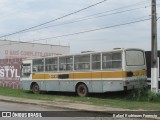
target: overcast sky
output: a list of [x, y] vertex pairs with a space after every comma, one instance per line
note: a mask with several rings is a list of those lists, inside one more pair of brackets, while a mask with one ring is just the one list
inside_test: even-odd
[[[7, 39], [17, 41], [31, 41], [58, 36], [62, 36], [64, 35], [106, 27], [123, 24], [127, 23], [146, 19], [150, 18], [151, 12], [151, 0], [108, 0], [96, 6], [75, 14], [56, 21], [41, 27], [49, 27], [47, 28], [29, 32], [21, 33], [11, 36], [6, 37], [0, 39]], [[66, 0], [0, 0], [0, 36], [28, 28], [63, 16], [81, 9], [101, 1], [103, 0]], [[147, 50], [151, 50], [151, 20], [146, 20], [148, 21], [144, 21], [132, 24], [108, 28], [101, 30], [96, 31], [77, 35], [73, 35], [65, 37], [54, 38], [46, 40], [36, 41], [40, 43], [60, 45], [70, 45], [70, 49], [71, 53], [78, 53], [82, 51], [98, 51], [109, 50], [115, 48], [141, 48]], [[160, 0], [157, 0], [157, 16], [160, 17]], [[158, 34], [158, 48], [160, 51], [160, 37], [159, 33]], [[157, 22], [158, 26], [158, 32], [159, 32], [160, 27], [160, 18]]]

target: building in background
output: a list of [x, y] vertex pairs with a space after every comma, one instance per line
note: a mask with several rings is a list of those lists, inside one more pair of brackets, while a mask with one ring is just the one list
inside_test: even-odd
[[58, 55], [69, 54], [70, 52], [70, 50], [69, 46], [53, 45], [47, 44], [43, 44], [24, 42], [14, 41], [4, 40], [0, 40], [0, 86], [6, 87], [19, 88], [20, 86], [20, 76], [21, 64], [22, 58], [29, 58], [47, 56], [53, 56]]

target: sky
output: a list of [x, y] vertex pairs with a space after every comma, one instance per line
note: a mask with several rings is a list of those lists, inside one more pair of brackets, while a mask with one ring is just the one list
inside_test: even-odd
[[[150, 18], [151, 12], [151, 0], [107, 0], [107, 1], [85, 10], [61, 19], [55, 21], [40, 27], [36, 28], [32, 31], [24, 32], [9, 36], [0, 38], [2, 40], [6, 40], [21, 41], [38, 43], [70, 46], [70, 53], [79, 53], [83, 51], [101, 51], [110, 50], [114, 48], [140, 48], [146, 50], [151, 50], [151, 20], [145, 20]], [[88, 1], [80, 0], [77, 1], [73, 0], [0, 0], [0, 36], [12, 33], [38, 25], [55, 19], [74, 12], [104, 0], [86, 0]], [[160, 25], [160, 19], [157, 20], [158, 38], [158, 48], [160, 51], [160, 37], [159, 33]], [[160, 18], [160, 0], [157, 0], [157, 18]], [[88, 32], [83, 33], [74, 35], [68, 35], [70, 34], [93, 30], [97, 29], [96, 31]], [[132, 22], [137, 23], [128, 24]], [[116, 25], [118, 27], [112, 27]], [[106, 29], [100, 29], [104, 27]], [[46, 38], [52, 38], [50, 39], [44, 39]], [[142, 21], [140, 22], [136, 22], [137, 21]]]

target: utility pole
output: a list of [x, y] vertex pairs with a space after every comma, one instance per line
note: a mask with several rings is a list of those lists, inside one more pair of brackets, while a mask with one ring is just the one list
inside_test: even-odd
[[152, 5], [151, 10], [152, 11], [151, 14], [152, 18], [151, 23], [151, 42], [152, 40], [151, 45], [151, 50], [152, 48], [151, 55], [151, 91], [155, 93], [158, 93], [158, 71], [157, 56], [157, 22], [156, 7], [156, 0], [152, 0], [151, 7]]

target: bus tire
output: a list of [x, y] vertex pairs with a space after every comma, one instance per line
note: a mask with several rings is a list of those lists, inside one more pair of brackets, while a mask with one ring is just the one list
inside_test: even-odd
[[35, 94], [40, 94], [40, 89], [38, 84], [36, 83], [34, 83], [31, 88], [32, 92]]
[[82, 83], [78, 84], [78, 86], [76, 88], [76, 92], [78, 96], [83, 97], [87, 96], [88, 94], [88, 90], [87, 86], [83, 83]]

